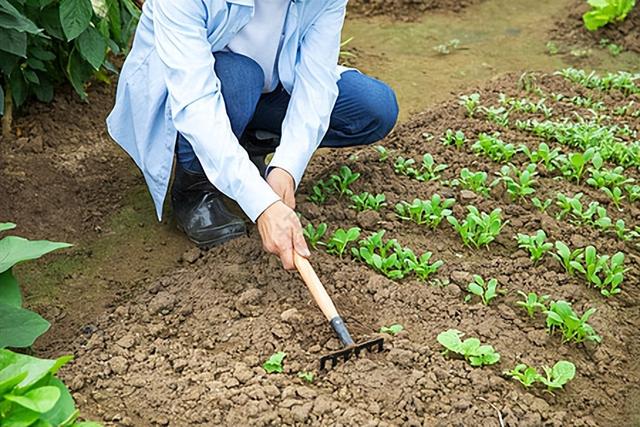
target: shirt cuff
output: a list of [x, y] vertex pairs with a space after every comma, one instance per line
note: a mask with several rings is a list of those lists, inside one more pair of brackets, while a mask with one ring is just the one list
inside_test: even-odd
[[244, 182], [243, 186], [236, 197], [236, 201], [251, 221], [255, 223], [260, 215], [271, 205], [281, 200], [280, 198], [273, 190], [267, 182], [260, 178], [261, 179], [253, 180], [253, 179], [248, 182]]
[[289, 152], [279, 151], [276, 149], [267, 171], [268, 174], [273, 168], [278, 167], [288, 172], [293, 177], [295, 189], [297, 189], [301, 181], [308, 164], [314, 152], [313, 150], [309, 153], [289, 150]]

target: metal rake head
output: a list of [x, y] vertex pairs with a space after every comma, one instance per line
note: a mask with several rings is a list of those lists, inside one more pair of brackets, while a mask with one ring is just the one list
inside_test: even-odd
[[384, 339], [381, 337], [372, 340], [350, 346], [338, 351], [325, 355], [320, 358], [320, 370], [324, 370], [329, 361], [332, 369], [334, 367], [339, 363], [347, 361], [354, 357], [359, 357], [361, 352], [365, 350], [372, 352], [382, 352], [384, 348]]

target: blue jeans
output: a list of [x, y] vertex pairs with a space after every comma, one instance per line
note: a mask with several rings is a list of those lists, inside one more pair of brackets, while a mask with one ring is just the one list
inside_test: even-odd
[[[329, 128], [320, 146], [337, 148], [371, 144], [384, 138], [393, 128], [397, 120], [398, 108], [396, 97], [392, 89], [384, 83], [353, 70], [349, 70], [343, 73], [338, 83], [339, 95], [330, 119]], [[277, 134], [281, 134], [281, 126], [286, 114], [290, 96], [280, 84], [272, 93], [262, 94], [264, 79], [262, 70], [256, 62], [245, 56], [228, 52], [216, 52], [215, 71], [221, 83], [221, 90], [233, 132], [239, 140], [246, 130], [261, 130]], [[178, 135], [176, 151], [178, 161], [184, 168], [196, 172], [203, 172], [190, 144], [182, 135]]]

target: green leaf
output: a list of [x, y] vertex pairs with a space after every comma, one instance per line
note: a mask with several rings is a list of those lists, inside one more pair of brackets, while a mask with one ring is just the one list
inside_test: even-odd
[[31, 20], [14, 8], [10, 2], [6, 0], [0, 0], [0, 28], [12, 29], [24, 33], [37, 34], [41, 31]]
[[0, 371], [0, 397], [10, 391], [27, 377], [28, 372], [22, 371], [15, 365], [11, 365], [6, 368]]
[[101, 34], [93, 27], [89, 26], [78, 38], [76, 42], [79, 51], [83, 58], [87, 60], [95, 70], [99, 70], [105, 58], [107, 47], [107, 43]]
[[4, 303], [14, 307], [18, 307], [18, 308], [22, 306], [22, 299], [19, 285], [17, 281], [12, 274], [12, 270], [10, 269], [0, 274], [0, 304]]
[[468, 286], [468, 291], [475, 295], [479, 296], [483, 296], [484, 292], [484, 289], [479, 285], [475, 283], [470, 283]]
[[4, 399], [8, 400], [32, 411], [40, 413], [44, 413], [49, 411], [53, 408], [60, 397], [60, 392], [58, 388], [54, 386], [43, 386], [31, 390], [21, 396], [13, 395], [4, 395]]
[[269, 374], [274, 373], [279, 373], [283, 372], [283, 368], [282, 363], [286, 356], [286, 352], [277, 352], [270, 357], [263, 365], [263, 369]]
[[9, 236], [0, 241], [0, 272], [4, 272], [18, 263], [23, 261], [36, 259], [46, 254], [55, 250], [72, 246], [66, 243], [45, 241], [30, 241], [21, 237]]
[[3, 422], [2, 426], [19, 427], [24, 427], [33, 425], [33, 423], [37, 421], [40, 416], [39, 412], [32, 411], [21, 406], [15, 406], [2, 420]]
[[554, 379], [556, 383], [565, 384], [571, 380], [575, 377], [576, 369], [574, 364], [570, 362], [566, 361], [559, 361], [553, 366], [552, 370], [552, 374]]
[[90, 0], [60, 0], [59, 15], [62, 28], [67, 39], [67, 41], [70, 41], [82, 34], [89, 25], [93, 13], [93, 9]]
[[45, 28], [47, 34], [52, 37], [56, 39], [66, 41], [65, 37], [60, 20], [60, 15], [58, 5], [54, 4], [53, 6], [47, 7], [41, 11], [39, 23]]
[[51, 324], [35, 312], [0, 302], [0, 348], [10, 347], [19, 348], [28, 347], [32, 345], [36, 339], [47, 331]]
[[441, 333], [437, 337], [437, 341], [444, 347], [448, 350], [455, 352], [458, 352], [462, 343], [460, 338], [464, 335], [459, 331], [457, 330], [451, 329]]
[[69, 80], [76, 92], [82, 100], [87, 100], [87, 94], [84, 88], [84, 84], [92, 75], [94, 70], [82, 57], [75, 48], [69, 57], [69, 60], [67, 66], [67, 75]]
[[394, 324], [386, 328], [385, 326], [381, 327], [380, 332], [380, 333], [384, 333], [389, 334], [394, 336], [404, 330], [403, 326], [399, 324]]
[[41, 419], [48, 422], [54, 426], [60, 426], [58, 425], [66, 426], [75, 420], [79, 414], [75, 407], [75, 403], [66, 386], [58, 378], [52, 377], [49, 383], [50, 386], [54, 386], [59, 390], [60, 396], [53, 408], [41, 416]]
[[2, 40], [2, 43], [0, 43], [0, 51], [4, 51], [12, 54], [17, 56], [25, 58], [27, 49], [27, 34], [17, 31], [17, 30], [0, 28], [0, 40]]
[[72, 359], [72, 356], [63, 356], [54, 360], [46, 359], [42, 359], [17, 353], [4, 349], [0, 349], [0, 381], [6, 377], [7, 372], [11, 373], [18, 372], [27, 372], [28, 375], [18, 384], [18, 388], [23, 391], [32, 386], [50, 374], [55, 374], [61, 367]]
[[[0, 232], [11, 230], [16, 228], [16, 224], [12, 223], [8, 222], [10, 223], [0, 223]], [[0, 88], [0, 92], [3, 93], [1, 86]]]

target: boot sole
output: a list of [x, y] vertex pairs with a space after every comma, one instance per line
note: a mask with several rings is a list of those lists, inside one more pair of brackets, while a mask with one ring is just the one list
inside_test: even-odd
[[177, 225], [178, 230], [185, 234], [189, 240], [193, 243], [200, 249], [206, 251], [214, 247], [219, 246], [227, 242], [237, 238], [242, 237], [247, 235], [247, 231], [240, 232], [228, 234], [224, 236], [208, 241], [199, 241], [190, 237], [187, 234], [181, 226]]

